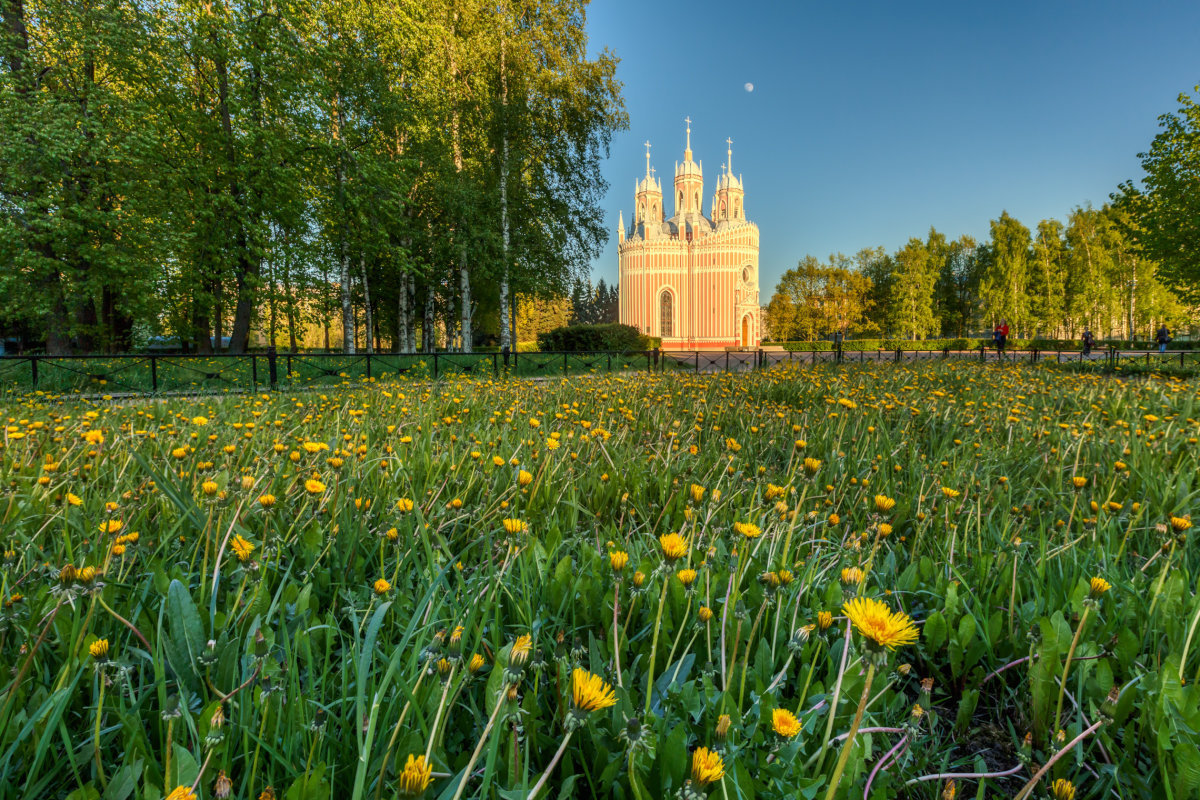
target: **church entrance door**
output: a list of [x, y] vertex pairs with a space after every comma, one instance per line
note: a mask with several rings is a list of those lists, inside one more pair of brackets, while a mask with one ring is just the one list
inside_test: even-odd
[[742, 322], [741, 345], [744, 347], [749, 347], [750, 345], [749, 316], [744, 316]]

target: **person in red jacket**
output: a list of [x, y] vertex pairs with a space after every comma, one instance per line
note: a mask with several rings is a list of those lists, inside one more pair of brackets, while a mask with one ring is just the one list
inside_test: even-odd
[[999, 326], [998, 348], [1001, 356], [1004, 354], [1009, 334], [1009, 326], [1006, 320], [1002, 319]]

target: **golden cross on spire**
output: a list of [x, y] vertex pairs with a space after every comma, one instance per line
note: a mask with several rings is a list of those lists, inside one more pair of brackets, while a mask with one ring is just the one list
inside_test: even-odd
[[690, 142], [690, 126], [691, 122], [690, 117], [685, 117], [686, 129], [686, 149], [689, 160], [691, 151]]
[[644, 144], [646, 151], [646, 163], [647, 167], [646, 174], [648, 178], [651, 174], [650, 159], [650, 153], [651, 145], [648, 139]]
[[732, 175], [732, 139], [727, 136], [727, 156], [728, 172]]

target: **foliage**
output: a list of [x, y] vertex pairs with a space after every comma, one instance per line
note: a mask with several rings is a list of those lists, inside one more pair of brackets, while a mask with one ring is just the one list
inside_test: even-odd
[[834, 331], [860, 330], [864, 327], [869, 309], [870, 278], [855, 270], [849, 258], [839, 254], [830, 257], [827, 266], [811, 256], [806, 256], [797, 267], [784, 273], [767, 308], [767, 322], [771, 337], [776, 339], [812, 341], [821, 335]]
[[542, 335], [557, 328], [567, 325], [573, 314], [572, 300], [567, 297], [541, 297], [534, 295], [517, 294], [515, 305], [515, 324], [517, 340], [522, 344], [532, 344], [537, 342]]
[[[1197, 554], [1186, 535], [1196, 504], [1198, 428], [1194, 385], [1152, 378], [1127, 382], [1055, 369], [960, 362], [773, 369], [746, 374], [609, 375], [534, 382], [462, 376], [449, 381], [351, 382], [317, 392], [128, 403], [55, 403], [38, 396], [8, 399], [0, 472], [6, 491], [0, 571], [0, 753], [7, 797], [130, 797], [156, 800], [180, 784], [235, 797], [395, 797], [400, 787], [434, 796], [495, 797], [525, 796], [545, 771], [549, 796], [674, 797], [685, 789], [710, 797], [941, 797], [949, 774], [963, 794], [1013, 796], [1045, 764], [1036, 797], [1061, 778], [1085, 798], [1193, 796], [1198, 787]], [[919, 622], [920, 641], [879, 653], [843, 619], [843, 604], [860, 595]], [[688, 766], [697, 747], [711, 748], [700, 771]]]
[[315, 336], [326, 348], [415, 350], [451, 345], [469, 351], [477, 339], [507, 338], [511, 321], [509, 291], [567, 291], [572, 278], [587, 268], [606, 235], [599, 203], [606, 186], [598, 171], [613, 132], [627, 124], [611, 53], [590, 53], [585, 30], [586, 0], [549, 3], [515, 0], [497, 4], [403, 0], [380, 9], [340, 0], [266, 7], [243, 0], [156, 4], [150, 14], [128, 4], [16, 0], [3, 4], [0, 56], [0, 260], [16, 267], [0, 271], [0, 329], [50, 353], [129, 350], [135, 327], [188, 342], [200, 352], [284, 341], [292, 348]]
[[545, 351], [601, 351], [624, 352], [650, 349], [656, 346], [655, 340], [639, 332], [635, 326], [618, 323], [608, 323], [593, 325], [575, 325], [559, 327], [538, 336], [539, 349]]

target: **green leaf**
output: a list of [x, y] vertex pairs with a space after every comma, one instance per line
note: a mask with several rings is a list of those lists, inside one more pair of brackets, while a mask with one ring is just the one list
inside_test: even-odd
[[927, 617], [923, 629], [923, 635], [926, 641], [927, 651], [931, 654], [936, 653], [946, 641], [948, 628], [945, 618], [940, 611], [935, 611]]

